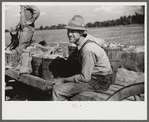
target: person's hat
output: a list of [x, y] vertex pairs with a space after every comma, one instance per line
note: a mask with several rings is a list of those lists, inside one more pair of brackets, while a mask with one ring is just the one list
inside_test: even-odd
[[85, 27], [85, 22], [83, 17], [79, 15], [74, 15], [74, 17], [70, 20], [68, 24], [65, 28], [69, 29], [80, 30], [86, 30]]

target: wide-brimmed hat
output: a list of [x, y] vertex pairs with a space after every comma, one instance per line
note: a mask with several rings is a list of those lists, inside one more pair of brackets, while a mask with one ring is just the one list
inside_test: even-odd
[[83, 17], [79, 15], [74, 15], [74, 17], [70, 20], [68, 24], [65, 28], [69, 29], [80, 30], [86, 30], [85, 27], [85, 22]]

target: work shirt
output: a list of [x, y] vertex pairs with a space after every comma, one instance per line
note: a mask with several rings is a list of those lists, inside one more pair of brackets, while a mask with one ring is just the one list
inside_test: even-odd
[[[92, 39], [87, 37], [89, 36], [87, 36], [78, 47], [79, 54], [78, 58], [81, 66], [81, 73], [73, 76], [65, 80], [67, 80], [79, 82], [89, 82], [91, 80], [92, 76], [97, 75], [105, 75], [112, 74], [112, 69], [108, 58], [105, 52], [100, 46], [96, 44], [96, 41], [95, 43], [91, 42], [95, 40], [90, 40]], [[88, 41], [92, 41], [88, 43], [85, 42]]]
[[33, 5], [24, 5], [26, 6], [22, 5], [21, 6], [21, 24], [25, 25], [25, 22], [30, 22], [30, 25], [33, 26], [34, 26], [34, 24], [35, 20], [39, 17], [40, 13], [40, 10], [38, 9], [39, 8]]

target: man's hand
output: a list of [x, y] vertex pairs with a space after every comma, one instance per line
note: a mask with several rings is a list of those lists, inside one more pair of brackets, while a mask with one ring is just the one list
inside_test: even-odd
[[52, 83], [56, 85], [58, 85], [64, 83], [64, 78], [56, 78], [52, 80]]

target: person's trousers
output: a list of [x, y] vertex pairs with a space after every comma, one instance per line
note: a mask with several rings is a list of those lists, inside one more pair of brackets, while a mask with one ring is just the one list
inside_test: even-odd
[[20, 55], [22, 52], [22, 50], [31, 45], [32, 41], [32, 40], [34, 33], [35, 28], [33, 27], [26, 27], [23, 29], [24, 30], [20, 32], [19, 46], [18, 46], [17, 50]]
[[69, 100], [74, 96], [85, 91], [107, 91], [110, 86], [112, 82], [112, 74], [108, 74], [110, 75], [102, 76], [96, 76], [98, 77], [94, 76], [91, 80], [91, 81], [84, 83], [86, 82], [72, 82], [60, 83], [57, 85], [56, 83], [53, 87], [52, 96], [52, 100], [55, 101], [65, 101]]
[[21, 56], [23, 52], [23, 48], [24, 49], [29, 46], [31, 45], [34, 32], [35, 28], [33, 27], [26, 27], [22, 30], [24, 31], [21, 31], [19, 37], [20, 35], [19, 42], [19, 46], [15, 49], [14, 54], [15, 52], [15, 56], [16, 54], [18, 58], [17, 57], [16, 62], [19, 62], [20, 60], [20, 56]]

